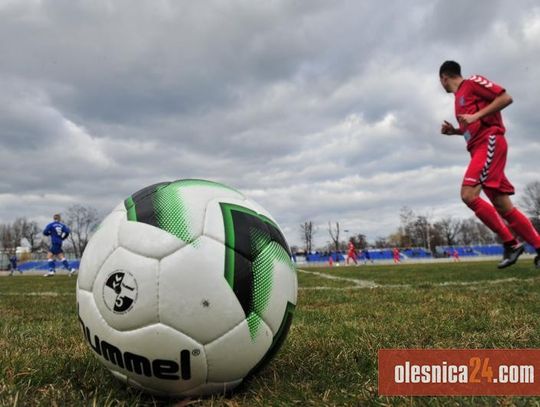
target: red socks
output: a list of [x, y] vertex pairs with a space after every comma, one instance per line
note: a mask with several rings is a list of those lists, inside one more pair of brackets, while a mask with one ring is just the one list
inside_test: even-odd
[[[512, 233], [504, 223], [501, 217], [493, 206], [478, 196], [477, 198], [467, 205], [473, 210], [475, 214], [484, 224], [501, 238], [504, 243], [516, 243], [515, 239]], [[528, 218], [520, 211], [515, 207], [502, 216], [507, 222], [509, 227], [517, 234], [536, 249], [540, 249], [540, 236]]]
[[[469, 208], [473, 210], [475, 214], [484, 224], [501, 238], [504, 243], [513, 242], [515, 239], [512, 233], [504, 223], [502, 219], [494, 207], [480, 197], [478, 197], [468, 204]], [[521, 232], [514, 228], [513, 224], [509, 224], [515, 231], [521, 235]], [[508, 218], [506, 213], [505, 218], [510, 222]], [[536, 236], [538, 240], [538, 235], [536, 235]]]
[[508, 224], [513, 231], [524, 239], [528, 243], [536, 249], [540, 249], [540, 235], [539, 235], [529, 219], [520, 211], [515, 207], [503, 215], [503, 217], [508, 223]]

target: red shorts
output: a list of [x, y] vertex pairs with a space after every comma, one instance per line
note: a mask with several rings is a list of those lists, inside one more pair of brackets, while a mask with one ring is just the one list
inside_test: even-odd
[[462, 186], [476, 186], [480, 184], [484, 187], [505, 194], [512, 195], [515, 191], [513, 186], [504, 173], [508, 148], [506, 140], [503, 135], [492, 135], [487, 138], [486, 142], [479, 145], [471, 151], [471, 160], [464, 176]]

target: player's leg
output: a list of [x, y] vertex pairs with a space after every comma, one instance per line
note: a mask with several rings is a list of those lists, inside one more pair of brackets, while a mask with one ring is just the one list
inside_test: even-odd
[[497, 267], [504, 268], [513, 265], [523, 252], [524, 246], [518, 242], [499, 214], [495, 207], [483, 199], [478, 195], [481, 190], [481, 185], [474, 187], [462, 186], [462, 199], [464, 202], [487, 227], [500, 237], [503, 242], [504, 250], [503, 258]]
[[473, 186], [463, 185], [461, 189], [461, 196], [462, 200], [475, 214], [478, 219], [501, 238], [503, 242], [517, 243], [514, 236], [502, 220], [494, 206], [479, 196], [483, 186], [479, 185]]
[[54, 247], [52, 246], [47, 254], [48, 268], [49, 272], [43, 275], [46, 277], [51, 277], [55, 275], [55, 263], [54, 256], [55, 256], [53, 252], [54, 251]]
[[509, 195], [505, 193], [499, 193], [498, 191], [486, 188], [486, 193], [499, 213], [506, 221], [511, 229], [525, 241], [535, 248], [537, 255], [534, 260], [534, 263], [537, 268], [540, 268], [540, 236], [529, 218], [513, 205]]
[[523, 245], [520, 245], [499, 214], [495, 207], [480, 196], [483, 186], [494, 186], [498, 187], [500, 179], [498, 179], [499, 169], [502, 163], [504, 169], [504, 162], [507, 150], [505, 141], [503, 136], [490, 136], [488, 142], [476, 148], [472, 154], [470, 163], [464, 177], [461, 190], [461, 197], [463, 201], [487, 227], [500, 237], [504, 246], [504, 252], [503, 259], [497, 267], [502, 268], [507, 267], [515, 263], [523, 251]]
[[370, 252], [366, 252], [366, 259], [369, 260], [373, 265], [374, 261], [373, 259], [372, 259], [370, 254], [368, 253]]
[[505, 170], [507, 155], [507, 144], [505, 138], [497, 136], [492, 153], [492, 161], [490, 170], [484, 184], [484, 191], [491, 201], [498, 212], [507, 223], [512, 230], [516, 234], [536, 249], [537, 255], [535, 262], [535, 266], [540, 268], [540, 237], [529, 219], [517, 208], [512, 203], [510, 196], [514, 194], [515, 190], [512, 184], [505, 175]]
[[62, 264], [65, 269], [69, 272], [69, 276], [71, 276], [75, 273], [75, 269], [74, 268], [70, 268], [69, 263], [65, 257], [63, 250], [61, 250], [58, 254], [59, 260]]

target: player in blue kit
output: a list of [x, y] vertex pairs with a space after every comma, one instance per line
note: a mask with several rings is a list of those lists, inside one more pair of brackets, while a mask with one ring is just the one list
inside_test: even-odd
[[15, 271], [19, 271], [22, 275], [22, 271], [18, 268], [17, 262], [17, 258], [15, 253], [9, 258], [10, 264], [10, 276], [12, 276], [14, 272]]
[[61, 261], [65, 269], [69, 271], [70, 276], [75, 273], [75, 269], [70, 269], [68, 261], [65, 258], [62, 247], [63, 241], [70, 235], [70, 230], [66, 225], [61, 222], [60, 214], [55, 214], [53, 217], [53, 221], [47, 225], [43, 232], [44, 236], [50, 236], [51, 244], [47, 257], [49, 266], [49, 272], [44, 275], [46, 277], [50, 277], [55, 275], [55, 262], [54, 258], [57, 257], [59, 261]]

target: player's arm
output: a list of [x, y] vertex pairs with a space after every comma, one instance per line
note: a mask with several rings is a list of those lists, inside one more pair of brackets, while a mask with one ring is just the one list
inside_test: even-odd
[[66, 225], [63, 225], [63, 232], [61, 237], [63, 241], [64, 240], [69, 236], [69, 235], [71, 231], [70, 230]]
[[452, 124], [445, 120], [442, 125], [441, 128], [441, 133], [447, 135], [463, 135], [459, 128], [455, 128]]
[[504, 91], [493, 99], [489, 104], [482, 109], [477, 112], [473, 114], [467, 114], [459, 115], [458, 118], [460, 121], [466, 124], [470, 124], [481, 119], [486, 116], [499, 112], [505, 108], [513, 102], [511, 95]]
[[47, 225], [45, 229], [43, 231], [43, 235], [48, 236], [51, 234], [51, 230], [50, 225]]

